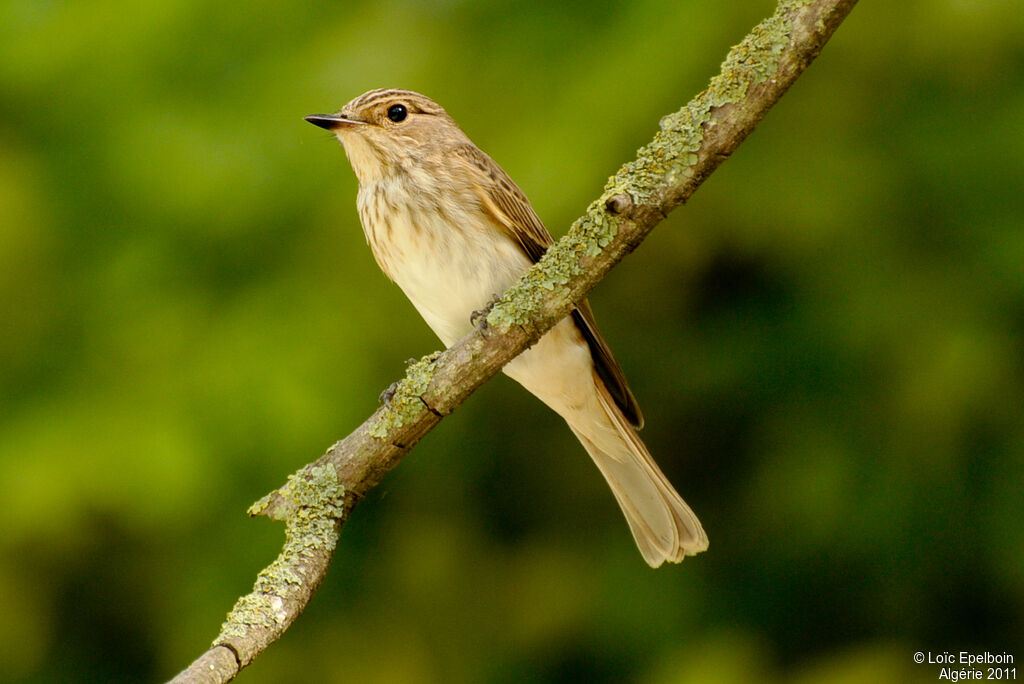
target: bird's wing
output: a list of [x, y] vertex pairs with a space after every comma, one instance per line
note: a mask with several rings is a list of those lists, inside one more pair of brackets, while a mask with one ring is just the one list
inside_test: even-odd
[[[487, 182], [475, 188], [483, 206], [500, 226], [504, 227], [512, 239], [519, 244], [533, 262], [537, 262], [554, 242], [552, 237], [530, 204], [526, 196], [498, 164], [475, 146], [467, 145], [456, 148], [455, 152], [462, 160], [483, 172]], [[574, 321], [586, 339], [598, 374], [617, 405], [631, 424], [638, 428], [643, 426], [643, 417], [637, 401], [629, 388], [622, 370], [599, 331], [589, 302], [585, 299], [577, 303], [572, 313]]]

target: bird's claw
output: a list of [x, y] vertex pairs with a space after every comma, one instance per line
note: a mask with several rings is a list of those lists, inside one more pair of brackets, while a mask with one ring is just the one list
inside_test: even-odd
[[484, 329], [488, 328], [487, 316], [500, 299], [499, 295], [494, 295], [487, 305], [481, 309], [473, 311], [470, 316], [470, 322], [473, 327], [477, 326], [479, 322], [481, 328]]
[[[384, 404], [389, 403], [397, 391], [399, 384], [403, 381], [399, 380], [394, 382], [379, 395], [378, 399], [380, 404]], [[407, 366], [417, 362], [416, 358], [410, 358], [405, 361]]]
[[379, 403], [383, 405], [389, 403], [396, 393], [400, 381], [395, 381], [379, 395]]

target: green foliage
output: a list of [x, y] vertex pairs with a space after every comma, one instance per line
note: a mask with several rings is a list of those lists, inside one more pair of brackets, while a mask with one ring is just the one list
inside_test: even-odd
[[[1024, 496], [1024, 238], [1021, 38], [1024, 16], [1012, 0], [938, 3], [910, 0], [858, 6], [818, 60], [729, 161], [594, 292], [597, 315], [646, 412], [645, 441], [709, 530], [709, 553], [653, 573], [642, 563], [611, 496], [564, 425], [507, 380], [492, 381], [442, 424], [353, 513], [342, 534], [337, 562], [308, 612], [240, 681], [489, 682], [543, 681], [744, 682], [936, 681], [936, 669], [912, 664], [913, 652], [970, 649], [1024, 653]], [[398, 290], [378, 272], [357, 224], [354, 180], [337, 143], [301, 120], [379, 85], [415, 88], [438, 100], [523, 188], [556, 236], [583, 212], [615, 170], [714, 75], [728, 49], [773, 8], [761, 3], [548, 2], [216, 3], [205, 0], [5, 0], [0, 7], [0, 464], [6, 513], [0, 543], [0, 679], [23, 682], [161, 680], [183, 667], [213, 640], [224, 614], [282, 547], [282, 525], [245, 517], [245, 508], [370, 415], [381, 390], [403, 374], [404, 361], [439, 347]]]

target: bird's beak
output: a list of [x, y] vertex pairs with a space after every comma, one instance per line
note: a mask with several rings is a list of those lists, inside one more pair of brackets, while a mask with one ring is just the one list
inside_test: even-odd
[[315, 114], [304, 117], [306, 121], [324, 129], [332, 130], [354, 126], [364, 125], [364, 122], [351, 119], [335, 114]]

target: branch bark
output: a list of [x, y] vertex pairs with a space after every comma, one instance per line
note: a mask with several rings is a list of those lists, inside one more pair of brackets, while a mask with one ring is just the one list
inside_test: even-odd
[[350, 435], [332, 446], [321, 458], [293, 474], [282, 488], [270, 493], [250, 508], [249, 515], [263, 515], [286, 522], [286, 544], [277, 559], [259, 574], [253, 592], [239, 599], [210, 649], [172, 682], [228, 682], [288, 628], [312, 598], [330, 563], [342, 524], [358, 501], [390, 471], [418, 440], [515, 356], [530, 346], [565, 315], [672, 210], [684, 203], [709, 174], [728, 157], [811, 62], [855, 4], [857, 0], [780, 0], [775, 13], [760, 23], [728, 55], [708, 87], [679, 111], [664, 117], [651, 142], [609, 180], [603, 192], [569, 231], [518, 283], [507, 291], [471, 333], [446, 350], [413, 362], [388, 401]]

